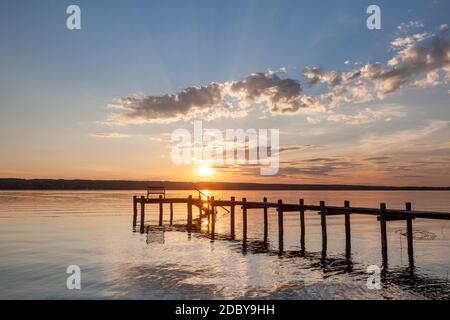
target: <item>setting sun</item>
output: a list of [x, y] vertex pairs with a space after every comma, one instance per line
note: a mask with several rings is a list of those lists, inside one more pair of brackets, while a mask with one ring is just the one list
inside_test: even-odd
[[205, 165], [198, 168], [198, 174], [202, 176], [211, 176], [213, 173], [213, 169], [210, 167]]

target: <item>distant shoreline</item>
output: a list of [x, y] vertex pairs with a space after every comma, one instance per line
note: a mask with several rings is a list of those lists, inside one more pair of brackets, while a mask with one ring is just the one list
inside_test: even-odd
[[184, 182], [162, 181], [140, 181], [118, 180], [76, 180], [54, 179], [28, 179], [0, 178], [0, 190], [144, 190], [149, 186], [160, 186], [164, 187], [168, 190], [193, 190], [196, 188], [200, 189], [219, 190], [309, 190], [356, 191], [365, 191], [407, 190], [438, 191], [438, 190], [449, 191], [450, 187], [405, 186], [383, 186], [361, 185], [327, 184], [284, 184], [262, 183], [242, 183], [220, 182]]

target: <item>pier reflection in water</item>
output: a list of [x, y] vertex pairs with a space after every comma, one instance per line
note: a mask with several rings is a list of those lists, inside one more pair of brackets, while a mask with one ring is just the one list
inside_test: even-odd
[[[186, 239], [188, 242], [193, 237], [207, 239], [214, 243], [214, 241], [228, 241], [232, 243], [231, 249], [244, 255], [251, 254], [256, 255], [260, 254], [276, 256], [280, 259], [291, 259], [289, 260], [301, 259], [301, 269], [307, 268], [312, 271], [320, 271], [323, 275], [324, 279], [343, 274], [347, 274], [357, 280], [364, 281], [368, 279], [369, 275], [367, 268], [362, 264], [353, 261], [351, 255], [347, 250], [341, 255], [327, 255], [327, 251], [323, 250], [319, 252], [309, 252], [305, 250], [295, 251], [283, 251], [271, 249], [270, 244], [266, 236], [263, 240], [247, 238], [240, 241], [233, 239], [231, 234], [216, 234], [212, 236], [208, 227], [204, 225], [200, 228], [191, 230]], [[437, 278], [422, 272], [415, 267], [414, 262], [414, 257], [411, 251], [408, 251], [408, 266], [389, 268], [387, 261], [382, 261], [383, 266], [380, 270], [380, 275], [381, 283], [384, 288], [395, 286], [430, 299], [450, 299], [450, 285], [448, 277], [444, 279]], [[147, 238], [154, 238], [154, 232], [161, 232], [161, 227], [155, 226], [147, 226]], [[172, 232], [187, 232], [186, 225], [175, 225], [168, 229]], [[154, 243], [152, 240], [149, 244]]]

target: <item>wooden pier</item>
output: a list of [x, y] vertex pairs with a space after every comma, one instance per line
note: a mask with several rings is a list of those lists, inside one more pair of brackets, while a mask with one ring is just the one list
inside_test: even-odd
[[[278, 215], [278, 252], [281, 256], [284, 252], [284, 215], [295, 213], [299, 215], [300, 228], [299, 232], [301, 253], [305, 253], [305, 240], [306, 236], [305, 215], [307, 211], [317, 212], [320, 216], [322, 236], [322, 256], [326, 256], [328, 235], [327, 230], [327, 216], [333, 216], [340, 215], [344, 216], [345, 240], [345, 248], [346, 258], [351, 256], [351, 214], [370, 215], [376, 217], [380, 224], [380, 232], [383, 266], [387, 269], [388, 261], [388, 247], [387, 222], [401, 220], [406, 222], [406, 233], [410, 263], [413, 263], [413, 220], [417, 218], [428, 219], [450, 220], [450, 212], [413, 211], [411, 203], [405, 203], [405, 210], [393, 209], [388, 209], [385, 203], [381, 203], [379, 208], [373, 208], [351, 207], [349, 201], [345, 201], [343, 207], [333, 206], [327, 206], [324, 201], [320, 201], [319, 205], [306, 205], [303, 199], [299, 199], [298, 204], [285, 203], [281, 200], [269, 203], [265, 197], [262, 202], [249, 201], [245, 198], [237, 202], [234, 196], [229, 200], [216, 199], [212, 197], [203, 198], [199, 190], [199, 198], [193, 198], [191, 194], [188, 198], [165, 198], [165, 195], [161, 195], [157, 198], [151, 198], [147, 196], [133, 197], [133, 228], [136, 229], [138, 217], [138, 204], [140, 204], [140, 233], [145, 233], [145, 206], [154, 204], [159, 206], [159, 226], [163, 226], [164, 204], [170, 204], [170, 225], [173, 225], [173, 204], [187, 205], [186, 228], [187, 232], [190, 233], [200, 229], [204, 219], [208, 220], [208, 230], [211, 240], [215, 240], [216, 236], [215, 226], [216, 222], [216, 207], [222, 207], [230, 216], [230, 239], [235, 240], [236, 205], [242, 209], [242, 238], [243, 250], [246, 251], [247, 245], [247, 210], [262, 209], [264, 228], [264, 243], [268, 242], [268, 208], [276, 208]], [[199, 209], [198, 219], [194, 219], [198, 224], [194, 226], [193, 210], [194, 205]]]

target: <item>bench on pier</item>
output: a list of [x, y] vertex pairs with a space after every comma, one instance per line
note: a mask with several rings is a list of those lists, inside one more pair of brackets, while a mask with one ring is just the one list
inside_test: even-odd
[[165, 198], [166, 191], [165, 187], [150, 186], [148, 187], [147, 188], [147, 198], [150, 198], [151, 195], [157, 195], [158, 197], [161, 195]]

